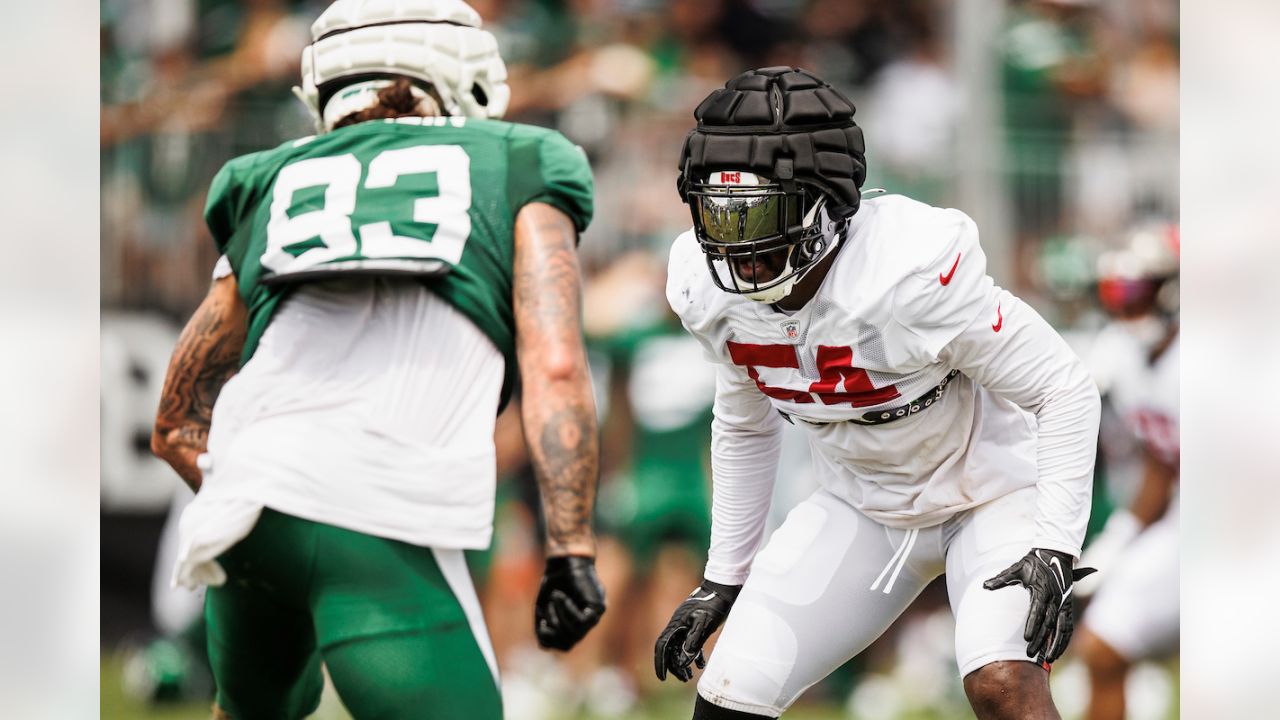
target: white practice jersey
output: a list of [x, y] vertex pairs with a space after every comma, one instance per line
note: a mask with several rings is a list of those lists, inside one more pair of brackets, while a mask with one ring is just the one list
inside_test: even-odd
[[419, 282], [382, 277], [305, 284], [295, 291], [276, 314], [250, 361], [224, 386], [214, 408], [202, 489], [184, 514], [177, 580], [186, 585], [218, 581], [222, 574], [211, 561], [248, 533], [262, 507], [363, 533], [436, 548], [487, 548], [491, 537], [495, 487], [494, 423], [505, 366], [501, 353], [475, 325]]
[[1113, 391], [1118, 383], [1146, 364], [1149, 350], [1141, 337], [1147, 326], [1145, 318], [1137, 322], [1112, 320], [1097, 331], [1083, 357], [1098, 387], [1103, 400], [1099, 445], [1099, 461], [1104, 463], [1107, 490], [1112, 500], [1119, 505], [1128, 506], [1141, 484], [1145, 469], [1145, 460], [1141, 445], [1119, 413]]
[[848, 226], [844, 244], [816, 296], [794, 315], [722, 290], [715, 286], [692, 230], [679, 237], [672, 248], [667, 290], [669, 303], [717, 366], [718, 380], [712, 443], [714, 485], [713, 534], [706, 577], [733, 585], [743, 580], [761, 538], [770, 489], [776, 477], [780, 427], [785, 417], [809, 432], [819, 484], [875, 521], [897, 528], [931, 527], [964, 510], [1034, 484], [1039, 488], [1036, 546], [1079, 554], [1088, 517], [1099, 412], [1097, 390], [1078, 358], [1033, 309], [992, 283], [973, 221], [960, 211], [934, 208], [897, 195], [866, 199]]
[[1179, 404], [1180, 363], [1179, 354], [1180, 337], [1175, 337], [1154, 362], [1144, 362], [1130, 369], [1128, 373], [1118, 378], [1112, 394], [1117, 410], [1132, 432], [1157, 459], [1170, 466], [1178, 467], [1180, 456]]
[[[1139, 533], [1121, 548], [1112, 549], [1114, 518], [1090, 550], [1106, 573], [1083, 619], [1086, 626], [1130, 662], [1164, 655], [1177, 647], [1179, 635], [1179, 504], [1176, 487], [1167, 509], [1161, 517], [1139, 531], [1137, 520], [1129, 516], [1127, 522]], [[1179, 337], [1175, 337], [1152, 363], [1145, 357], [1124, 374], [1117, 374], [1111, 393], [1113, 403], [1133, 434], [1154, 458], [1176, 470], [1179, 466], [1180, 453], [1179, 430]], [[1095, 545], [1107, 548], [1094, 551]]]
[[[1093, 340], [1086, 357], [1086, 363], [1097, 384], [1102, 395], [1107, 395], [1115, 389], [1118, 383], [1130, 377], [1146, 365], [1150, 344], [1144, 336], [1151, 334], [1150, 323], [1160, 324], [1155, 318], [1143, 318], [1136, 321], [1112, 320], [1100, 329]], [[1157, 337], [1164, 334], [1163, 327], [1156, 327]]]

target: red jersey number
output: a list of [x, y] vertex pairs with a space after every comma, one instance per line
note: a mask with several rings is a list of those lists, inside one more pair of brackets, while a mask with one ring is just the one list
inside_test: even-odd
[[1178, 425], [1167, 415], [1146, 409], [1138, 409], [1131, 414], [1130, 421], [1135, 428], [1137, 436], [1146, 444], [1148, 450], [1162, 462], [1177, 467], [1180, 460], [1180, 439]]
[[825, 405], [848, 403], [853, 407], [864, 407], [876, 405], [898, 398], [900, 395], [893, 384], [879, 389], [873, 385], [865, 370], [852, 366], [853, 348], [845, 346], [818, 346], [816, 360], [820, 377], [805, 391], [767, 386], [759, 377], [758, 367], [799, 369], [799, 361], [794, 347], [789, 345], [766, 345], [739, 343], [728, 340], [727, 345], [733, 363], [745, 367], [748, 375], [757, 385], [762, 393], [771, 398], [798, 403], [813, 403], [815, 396]]

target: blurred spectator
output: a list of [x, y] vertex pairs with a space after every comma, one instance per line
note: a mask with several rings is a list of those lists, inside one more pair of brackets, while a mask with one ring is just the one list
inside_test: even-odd
[[868, 185], [882, 185], [891, 192], [900, 193], [930, 204], [946, 204], [946, 191], [954, 172], [957, 119], [963, 103], [959, 84], [946, 65], [943, 45], [938, 33], [939, 18], [921, 3], [913, 5], [915, 22], [905, 27], [906, 51], [883, 67], [867, 94], [862, 107], [869, 148], [873, 151], [875, 160], [869, 168]]
[[1072, 139], [1073, 122], [1088, 100], [1099, 97], [1106, 67], [1095, 46], [1096, 0], [1023, 0], [1012, 7], [1000, 43], [1009, 188], [1018, 238], [1024, 242], [1060, 230], [1064, 218], [1062, 166]]
[[[216, 255], [205, 236], [200, 214], [207, 184], [222, 163], [233, 155], [266, 148], [307, 131], [300, 105], [288, 98], [288, 86], [294, 81], [302, 48], [308, 40], [306, 15], [290, 13], [302, 4], [275, 0], [157, 0], [135, 3], [104, 2], [103, 108], [101, 117], [103, 220], [102, 280], [104, 305], [158, 310], [176, 316], [187, 314], [203, 293]], [[153, 15], [163, 20], [148, 33]]]
[[839, 88], [865, 85], [883, 67], [899, 55], [904, 44], [901, 8], [915, 3], [886, 3], [869, 0], [814, 0], [809, 3], [801, 24], [802, 35], [805, 39], [804, 65]]

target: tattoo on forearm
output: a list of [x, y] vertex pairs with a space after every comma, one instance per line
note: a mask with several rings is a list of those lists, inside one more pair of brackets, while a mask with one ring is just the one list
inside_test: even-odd
[[582, 341], [580, 279], [574, 226], [563, 213], [550, 208], [538, 208], [527, 221], [518, 223], [518, 243], [513, 292], [517, 327], [517, 343], [522, 375], [525, 379], [522, 407], [531, 456], [540, 487], [547, 529], [547, 551], [552, 554], [594, 552], [591, 517], [599, 469], [599, 445], [596, 419]]
[[214, 404], [223, 385], [237, 370], [246, 332], [242, 306], [233, 306], [234, 301], [224, 297], [211, 294], [196, 312], [183, 331], [169, 366], [156, 423], [156, 451], [196, 490], [200, 484], [200, 472], [195, 465], [195, 458], [206, 450], [208, 433]]
[[539, 443], [542, 471], [538, 473], [550, 549], [561, 550], [585, 540], [584, 534], [589, 532], [598, 468], [598, 443], [594, 410], [590, 407], [571, 407], [555, 411], [546, 420]]
[[523, 312], [524, 323], [538, 323], [539, 328], [549, 332], [550, 340], [562, 340], [570, 334], [580, 335], [580, 313], [579, 269], [574, 241], [576, 236], [573, 225], [560, 214], [560, 221], [542, 221], [534, 225], [532, 233], [549, 239], [532, 250], [517, 270], [514, 286], [515, 300], [518, 312]]

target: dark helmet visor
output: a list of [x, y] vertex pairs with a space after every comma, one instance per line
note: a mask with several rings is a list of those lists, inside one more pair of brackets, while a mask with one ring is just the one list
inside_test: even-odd
[[695, 221], [703, 240], [718, 244], [733, 245], [783, 238], [788, 227], [796, 225], [799, 221], [799, 203], [788, 201], [787, 195], [778, 189], [757, 187], [739, 188], [702, 186], [689, 194]]

